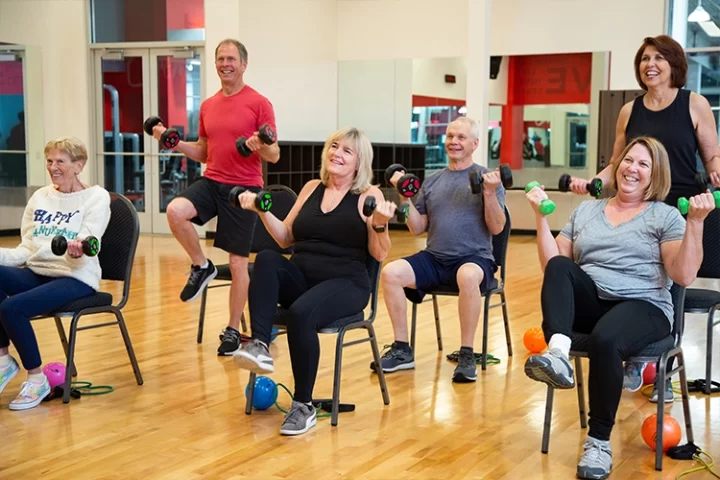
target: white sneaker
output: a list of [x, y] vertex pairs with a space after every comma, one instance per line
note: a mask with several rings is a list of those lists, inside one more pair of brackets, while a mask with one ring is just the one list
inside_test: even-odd
[[233, 361], [237, 366], [258, 374], [273, 373], [274, 369], [273, 359], [269, 352], [268, 348], [258, 340], [254, 339], [253, 341], [241, 346], [241, 348], [233, 353]]
[[16, 398], [10, 403], [9, 408], [12, 410], [24, 410], [33, 408], [40, 404], [51, 392], [51, 388], [46, 377], [45, 376], [42, 384], [37, 384], [27, 381], [22, 384], [20, 392]]

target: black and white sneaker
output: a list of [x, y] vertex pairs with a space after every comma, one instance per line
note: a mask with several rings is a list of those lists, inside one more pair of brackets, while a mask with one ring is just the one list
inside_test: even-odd
[[241, 336], [240, 332], [235, 329], [231, 327], [227, 326], [224, 331], [220, 338], [221, 342], [220, 346], [218, 348], [218, 356], [230, 356], [240, 348], [241, 342]]
[[452, 381], [458, 383], [466, 383], [475, 382], [477, 378], [477, 368], [476, 357], [472, 351], [467, 351], [460, 349], [458, 357], [458, 364], [453, 374]]
[[[401, 370], [414, 369], [414, 355], [411, 349], [406, 350], [398, 347], [396, 342], [391, 345], [385, 345], [385, 351], [381, 357], [380, 362], [384, 373], [389, 373]], [[377, 372], [374, 360], [370, 365], [370, 369]]]
[[213, 263], [208, 259], [208, 266], [203, 269], [196, 265], [192, 266], [189, 278], [185, 286], [180, 295], [180, 299], [184, 302], [195, 300], [202, 292], [206, 287], [210, 281], [216, 277], [218, 273], [217, 269]]

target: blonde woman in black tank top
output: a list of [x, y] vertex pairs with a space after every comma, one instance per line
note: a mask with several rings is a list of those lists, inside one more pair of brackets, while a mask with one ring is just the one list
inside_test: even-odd
[[[352, 127], [333, 133], [327, 140], [322, 154], [321, 179], [308, 182], [299, 193], [296, 203], [283, 222], [269, 212], [258, 212], [254, 205], [256, 194], [247, 190], [239, 196], [241, 208], [256, 211], [268, 232], [281, 247], [295, 246], [291, 259], [271, 250], [261, 251], [256, 257], [248, 294], [248, 299], [253, 340], [234, 353], [233, 358], [237, 366], [262, 374], [273, 373], [274, 365], [269, 349], [272, 326], [278, 303], [289, 311], [287, 334], [295, 386], [292, 405], [280, 429], [282, 435], [300, 435], [316, 425], [316, 414], [311, 402], [320, 353], [317, 330], [337, 320], [363, 311], [370, 297], [370, 283], [366, 264], [370, 257], [383, 263], [391, 246], [387, 225], [397, 206], [386, 200], [379, 188], [371, 185], [373, 152], [371, 143], [364, 133]], [[368, 218], [362, 213], [366, 196], [375, 196], [377, 207]]]
[[[672, 180], [671, 189], [664, 202], [676, 207], [678, 198], [696, 195], [705, 191], [707, 186], [696, 181], [698, 153], [713, 187], [720, 187], [720, 150], [715, 119], [707, 99], [703, 96], [684, 89], [688, 66], [684, 50], [675, 40], [666, 35], [645, 38], [636, 54], [634, 64], [636, 78], [640, 86], [647, 93], [624, 105], [617, 120], [615, 144], [610, 164], [595, 177], [602, 179], [604, 185], [609, 185], [611, 178], [612, 165], [629, 142], [638, 137], [647, 136], [655, 138], [661, 142], [669, 154]], [[573, 192], [585, 196], [588, 180], [573, 178], [570, 185]]]

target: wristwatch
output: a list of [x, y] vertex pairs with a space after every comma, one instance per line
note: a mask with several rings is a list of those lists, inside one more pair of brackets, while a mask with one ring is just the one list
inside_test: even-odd
[[386, 228], [386, 226], [384, 225], [379, 226], [373, 225], [372, 227], [376, 232], [381, 233], [385, 232]]

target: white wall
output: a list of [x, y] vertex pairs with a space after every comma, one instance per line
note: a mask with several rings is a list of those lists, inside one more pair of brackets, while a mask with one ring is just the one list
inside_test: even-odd
[[[208, 96], [214, 94], [221, 86], [213, 65], [214, 49], [219, 41], [227, 37], [237, 38], [247, 47], [249, 59], [245, 79], [247, 83], [269, 99], [274, 106], [279, 138], [284, 141], [323, 141], [337, 126], [336, 0], [272, 0], [261, 2], [245, 0], [205, 0], [206, 44], [206, 83]], [[282, 14], [268, 16], [268, 12], [278, 12], [282, 10]]]
[[[42, 84], [44, 141], [61, 136], [76, 136], [85, 142], [92, 153], [92, 141], [90, 133], [90, 91], [88, 67], [88, 2], [84, 0], [0, 0], [0, 40], [39, 47], [42, 63], [43, 80]], [[48, 183], [41, 151], [39, 159], [36, 151], [29, 162], [29, 185], [44, 185]], [[94, 182], [94, 162], [89, 162], [81, 178], [86, 182]], [[26, 95], [34, 95], [30, 90]]]
[[546, 0], [538, 1], [516, 0], [493, 1], [492, 24], [492, 55], [507, 55], [611, 51], [610, 82], [609, 89], [637, 89], [633, 66], [633, 58], [644, 37], [662, 34], [665, 30], [664, 18], [665, 0], [605, 0], [601, 2], [594, 0]]
[[[449, 57], [445, 58], [435, 58], [431, 59], [423, 58], [417, 58], [412, 60], [412, 94], [417, 95], [462, 100], [466, 99], [466, 81], [467, 75], [465, 61], [465, 57]], [[445, 80], [445, 75], [454, 75], [456, 78], [456, 83], [447, 83]]]

